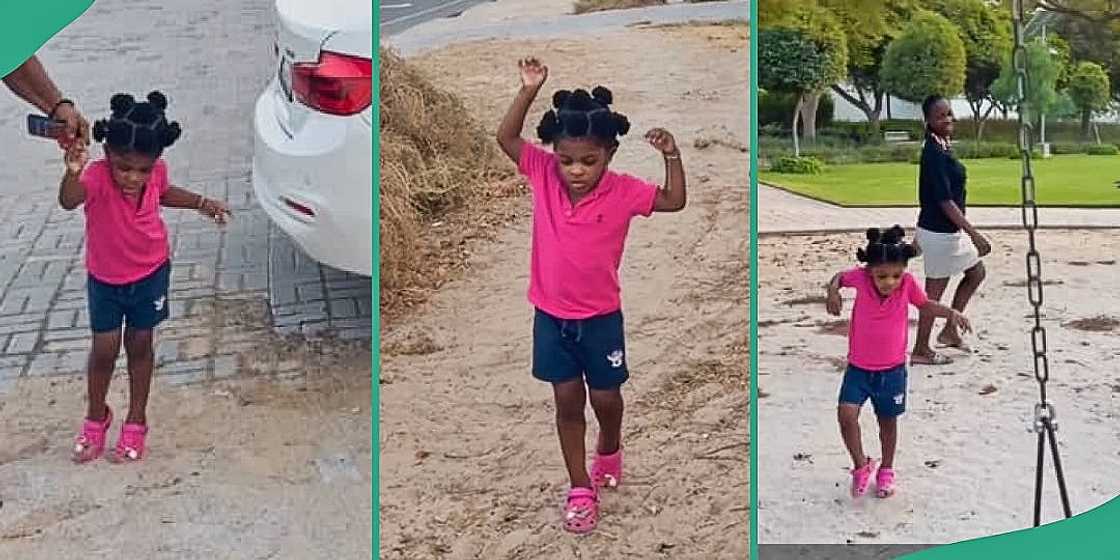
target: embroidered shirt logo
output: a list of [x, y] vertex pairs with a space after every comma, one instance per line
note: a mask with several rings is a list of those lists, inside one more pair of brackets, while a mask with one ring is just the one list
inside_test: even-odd
[[156, 311], [162, 311], [166, 302], [166, 296], [161, 296], [153, 302]]
[[609, 361], [612, 368], [618, 368], [622, 366], [624, 354], [622, 350], [620, 349], [614, 351], [607, 355], [607, 360]]

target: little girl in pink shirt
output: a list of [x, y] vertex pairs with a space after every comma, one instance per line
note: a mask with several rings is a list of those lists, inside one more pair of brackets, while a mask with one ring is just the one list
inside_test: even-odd
[[[668, 131], [654, 128], [644, 138], [664, 157], [666, 172], [665, 188], [607, 169], [619, 145], [618, 138], [630, 131], [628, 118], [612, 110], [613, 96], [607, 88], [555, 92], [536, 134], [551, 151], [522, 139], [521, 133], [528, 110], [546, 79], [549, 70], [534, 58], [519, 61], [522, 87], [498, 129], [498, 144], [530, 182], [533, 200], [533, 225], [529, 298], [534, 307], [532, 375], [551, 385], [556, 405], [556, 425], [571, 485], [565, 505], [564, 526], [569, 531], [583, 534], [596, 528], [599, 512], [599, 487], [616, 487], [622, 480], [621, 426], [623, 411], [621, 387], [629, 377], [627, 364], [618, 272], [630, 222], [634, 217], [681, 210], [686, 202], [684, 170], [675, 140]], [[585, 462], [585, 408], [589, 399], [601, 427], [590, 472]]]
[[168, 122], [165, 113], [167, 99], [160, 92], [153, 92], [140, 104], [129, 94], [115, 94], [111, 100], [111, 117], [94, 123], [93, 138], [103, 144], [105, 157], [88, 164], [89, 158], [83, 143], [72, 144], [65, 156], [66, 171], [60, 183], [59, 204], [68, 211], [84, 204], [86, 219], [86, 256], [88, 303], [93, 342], [88, 365], [88, 410], [75, 444], [73, 460], [82, 464], [101, 457], [114, 415], [105, 400], [123, 339], [130, 379], [129, 410], [110, 460], [119, 462], [140, 460], [144, 455], [148, 428], [146, 410], [154, 363], [153, 330], [169, 316], [170, 254], [167, 229], [161, 215], [161, 207], [194, 209], [223, 225], [230, 212], [223, 203], [170, 184], [167, 166], [160, 155], [177, 140], [181, 132], [178, 122]]
[[[968, 333], [971, 329], [969, 321], [959, 312], [929, 299], [912, 275], [906, 271], [907, 261], [919, 254], [915, 247], [903, 241], [905, 232], [899, 225], [885, 231], [874, 228], [867, 230], [868, 245], [857, 251], [857, 259], [866, 264], [834, 275], [827, 288], [827, 312], [838, 316], [843, 308], [839, 288], [852, 288], [857, 292], [850, 322], [848, 365], [840, 390], [838, 416], [842, 437], [853, 462], [851, 492], [853, 499], [866, 493], [872, 474], [876, 475], [877, 495], [883, 499], [894, 493], [895, 475], [893, 465], [897, 440], [897, 419], [904, 412], [907, 388], [906, 351], [909, 325], [908, 309], [911, 305], [934, 316], [948, 318], [951, 324]], [[862, 405], [870, 398], [879, 424], [882, 449], [881, 465], [864, 455], [858, 418]]]

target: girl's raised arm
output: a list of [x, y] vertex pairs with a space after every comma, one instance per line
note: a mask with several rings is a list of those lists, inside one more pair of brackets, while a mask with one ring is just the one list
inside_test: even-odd
[[508, 157], [516, 163], [520, 163], [521, 148], [524, 142], [521, 135], [525, 119], [529, 109], [547, 78], [548, 68], [532, 57], [518, 61], [520, 71], [522, 86], [498, 128], [497, 140], [503, 151]]
[[85, 189], [80, 180], [82, 172], [88, 161], [88, 154], [84, 145], [77, 143], [67, 149], [64, 156], [66, 171], [60, 182], [58, 202], [64, 210], [73, 210], [85, 202]]
[[665, 160], [666, 170], [665, 188], [658, 190], [654, 208], [659, 212], [676, 212], [682, 210], [686, 204], [686, 180], [680, 153], [673, 135], [665, 129], [656, 128], [649, 131], [645, 136], [648, 142], [662, 153]]

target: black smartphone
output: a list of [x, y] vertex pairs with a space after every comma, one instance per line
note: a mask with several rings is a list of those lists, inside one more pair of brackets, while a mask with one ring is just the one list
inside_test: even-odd
[[65, 121], [53, 120], [45, 116], [30, 114], [28, 117], [28, 130], [31, 135], [38, 137], [52, 139], [59, 139], [65, 131], [66, 125]]

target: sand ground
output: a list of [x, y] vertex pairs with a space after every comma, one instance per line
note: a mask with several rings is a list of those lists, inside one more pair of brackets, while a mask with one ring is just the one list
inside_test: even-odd
[[[85, 377], [35, 378], [18, 380], [0, 398], [0, 429], [4, 435], [0, 458], [0, 557], [25, 559], [108, 558], [122, 554], [156, 559], [361, 558], [371, 548], [371, 489], [370, 352], [368, 344], [282, 339], [263, 329], [263, 302], [226, 302], [230, 308], [241, 308], [226, 325], [230, 330], [254, 333], [255, 342], [239, 357], [236, 371], [220, 372], [223, 381], [175, 386], [165, 377], [156, 377], [149, 406], [149, 456], [142, 464], [114, 465], [104, 459], [78, 467], [69, 461], [72, 439], [85, 411]], [[127, 376], [120, 369], [108, 399], [120, 418], [127, 408]], [[115, 442], [119, 421], [109, 436]]]
[[[870, 496], [853, 503], [848, 493], [850, 461], [838, 433], [835, 410], [846, 350], [846, 321], [851, 309], [850, 293], [841, 319], [825, 314], [822, 285], [838, 270], [855, 264], [854, 253], [863, 238], [858, 234], [803, 237], [762, 237], [759, 244], [760, 304], [759, 353], [759, 543], [946, 543], [1029, 527], [1033, 520], [1036, 436], [1026, 430], [1039, 395], [1029, 350], [1030, 307], [1025, 288], [1025, 235], [1019, 231], [992, 232], [994, 251], [985, 261], [989, 276], [967, 313], [976, 328], [972, 355], [950, 352], [957, 362], [947, 366], [911, 366], [908, 412], [901, 420], [897, 461], [899, 494], [885, 501]], [[1113, 231], [1042, 231], [1039, 235], [1044, 277], [1045, 317], [1051, 366], [1050, 397], [1058, 409], [1060, 448], [1074, 513], [1085, 512], [1120, 494], [1120, 376], [1114, 367], [1120, 357], [1120, 322], [1116, 259], [1120, 242]], [[1062, 518], [1054, 473], [1046, 460], [1043, 520]], [[881, 456], [873, 416], [867, 408], [861, 416], [864, 446], [872, 457]], [[909, 269], [921, 279], [921, 262], [915, 261]]]

